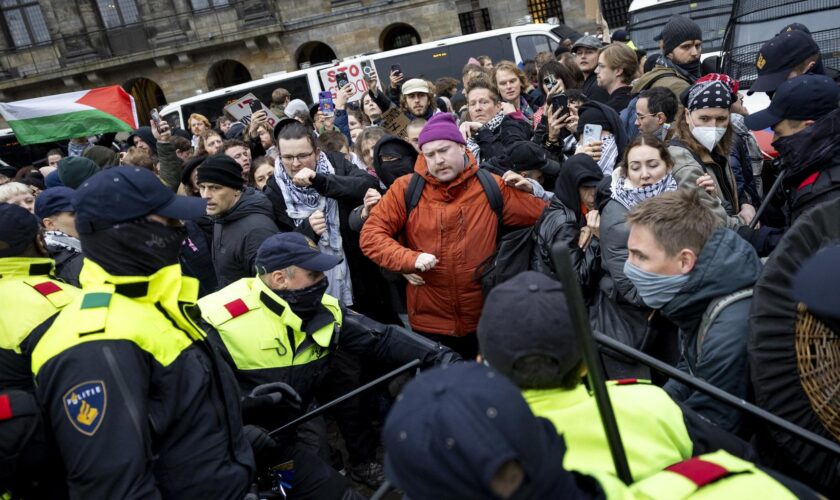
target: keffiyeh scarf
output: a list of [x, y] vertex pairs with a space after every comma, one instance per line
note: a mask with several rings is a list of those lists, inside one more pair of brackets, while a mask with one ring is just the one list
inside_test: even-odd
[[60, 231], [45, 231], [45, 243], [48, 249], [52, 250], [57, 249], [64, 249], [79, 253], [83, 252], [82, 251], [80, 240]]
[[[505, 116], [504, 112], [500, 112], [481, 127], [479, 131], [485, 129], [495, 132], [500, 126]], [[473, 154], [478, 162], [481, 162], [480, 153], [480, 148], [475, 139], [475, 134], [467, 140], [467, 147]]]
[[641, 202], [659, 195], [665, 192], [677, 190], [677, 182], [670, 173], [654, 184], [637, 188], [627, 187], [628, 183], [625, 177], [616, 173], [612, 178], [611, 187], [611, 198], [617, 201], [627, 209], [630, 210]]
[[599, 166], [604, 174], [605, 175], [610, 175], [614, 168], [618, 157], [618, 150], [614, 134], [610, 134], [602, 139], [601, 150], [601, 157], [598, 161]]
[[[338, 204], [335, 199], [322, 196], [314, 188], [296, 186], [285, 170], [282, 160], [279, 156], [275, 162], [275, 178], [284, 198], [287, 213], [296, 226], [300, 226], [317, 210], [321, 210], [325, 215], [327, 228], [318, 241], [319, 249], [324, 253], [344, 257], [341, 234], [339, 224]], [[353, 305], [351, 281], [346, 259], [332, 269], [325, 272], [329, 280], [329, 286], [327, 293], [339, 299], [345, 306]], [[318, 158], [315, 170], [317, 174], [334, 175], [335, 171], [329, 162], [325, 153], [321, 152]]]

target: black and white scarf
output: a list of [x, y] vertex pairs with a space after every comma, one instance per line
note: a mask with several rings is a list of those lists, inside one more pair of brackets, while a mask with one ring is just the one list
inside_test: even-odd
[[79, 239], [72, 237], [61, 231], [45, 231], [45, 243], [48, 249], [52, 251], [63, 249], [75, 252], [76, 253], [82, 253], [82, 248]]
[[[317, 210], [321, 210], [325, 215], [327, 228], [318, 241], [318, 245], [321, 251], [328, 254], [344, 257], [341, 234], [339, 224], [339, 214], [337, 200], [322, 196], [318, 191], [311, 187], [302, 187], [295, 185], [285, 169], [281, 158], [278, 156], [275, 162], [275, 178], [284, 198], [287, 214], [293, 221], [296, 226], [300, 226], [306, 220]], [[345, 258], [340, 264], [325, 273], [329, 280], [329, 287], [327, 293], [339, 299], [344, 305], [349, 306], [353, 304], [351, 279]], [[320, 152], [315, 170], [317, 174], [328, 175], [334, 175], [335, 171], [324, 152]]]
[[[494, 133], [499, 128], [506, 114], [502, 111], [501, 111], [486, 123], [479, 130], [487, 129]], [[481, 162], [480, 153], [480, 148], [474, 138], [477, 133], [467, 140], [467, 147], [473, 154], [478, 162]]]
[[637, 188], [629, 187], [626, 177], [619, 175], [617, 169], [612, 177], [611, 190], [611, 198], [617, 201], [627, 209], [630, 210], [641, 202], [659, 195], [665, 192], [677, 190], [677, 182], [670, 173], [652, 185], [642, 186]]

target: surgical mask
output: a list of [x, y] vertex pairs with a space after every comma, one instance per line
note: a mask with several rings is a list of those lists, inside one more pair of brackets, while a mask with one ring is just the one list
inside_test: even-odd
[[705, 127], [695, 126], [690, 118], [691, 129], [691, 133], [698, 142], [710, 152], [712, 152], [717, 144], [722, 139], [726, 132], [726, 128], [716, 127]]
[[654, 309], [660, 309], [667, 305], [685, 285], [689, 278], [689, 274], [680, 274], [671, 276], [658, 274], [645, 271], [635, 266], [628, 261], [625, 262], [624, 269], [625, 274], [635, 286], [645, 304]]

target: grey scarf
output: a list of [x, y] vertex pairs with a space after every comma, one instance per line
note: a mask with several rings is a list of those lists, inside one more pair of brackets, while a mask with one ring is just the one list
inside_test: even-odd
[[70, 236], [60, 231], [45, 231], [45, 242], [48, 249], [53, 250], [66, 249], [78, 253], [82, 253], [82, 248], [79, 239]]
[[[300, 226], [317, 210], [321, 210], [325, 215], [327, 229], [320, 237], [318, 244], [321, 251], [328, 254], [344, 257], [341, 234], [339, 224], [338, 204], [335, 199], [324, 197], [313, 188], [296, 186], [285, 170], [282, 160], [279, 156], [275, 161], [275, 178], [284, 198], [287, 213], [296, 226]], [[327, 293], [339, 299], [344, 305], [349, 306], [353, 304], [351, 279], [345, 259], [338, 265], [325, 273], [329, 279], [329, 286]], [[335, 172], [325, 153], [321, 152], [319, 156], [315, 170], [317, 174], [334, 176]]]

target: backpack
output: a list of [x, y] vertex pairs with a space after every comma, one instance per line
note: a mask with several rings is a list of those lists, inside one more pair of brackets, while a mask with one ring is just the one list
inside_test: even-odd
[[[537, 234], [536, 225], [527, 227], [506, 227], [503, 223], [503, 200], [501, 192], [493, 176], [489, 171], [479, 168], [476, 174], [481, 184], [489, 203], [497, 218], [497, 238], [495, 251], [483, 261], [475, 270], [474, 279], [480, 282], [485, 296], [497, 285], [530, 268], [531, 255], [535, 245]], [[418, 204], [425, 186], [425, 180], [419, 173], [414, 173], [405, 191], [406, 221], [412, 210]]]
[[702, 355], [702, 346], [710, 327], [726, 307], [742, 300], [753, 297], [753, 288], [745, 288], [717, 298], [709, 304], [703, 314], [700, 325], [698, 329], [697, 342], [697, 363], [699, 363]]

